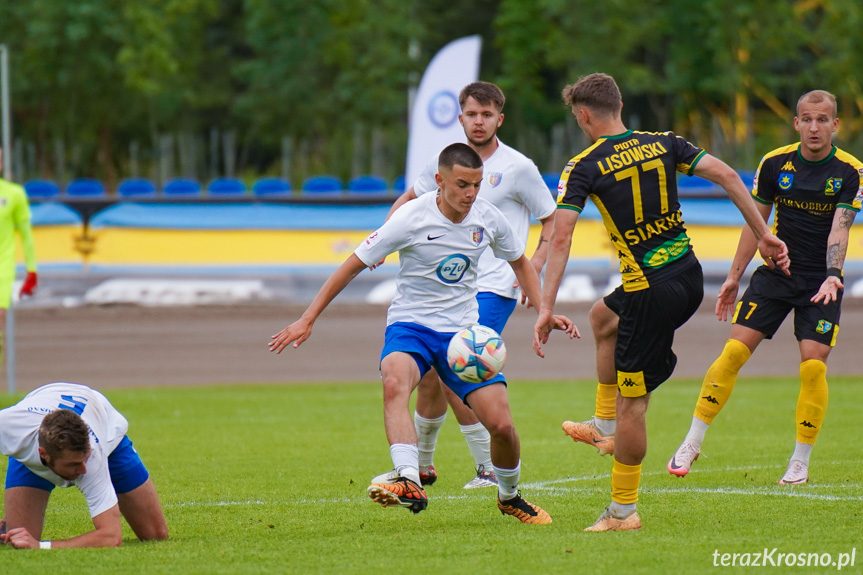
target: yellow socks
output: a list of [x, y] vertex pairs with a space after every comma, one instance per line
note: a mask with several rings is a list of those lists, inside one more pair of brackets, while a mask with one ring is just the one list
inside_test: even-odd
[[826, 378], [826, 363], [815, 359], [806, 361], [800, 364], [801, 387], [796, 410], [796, 440], [801, 443], [813, 445], [822, 426], [828, 402], [828, 386]]
[[708, 424], [712, 423], [713, 419], [725, 405], [732, 392], [739, 371], [750, 357], [751, 353], [746, 345], [739, 341], [729, 338], [719, 358], [710, 367], [706, 373], [696, 405], [694, 415]]
[[616, 398], [618, 388], [616, 382], [609, 385], [598, 383], [596, 394], [596, 399], [595, 418], [610, 420], [616, 419]]
[[642, 465], [628, 465], [621, 463], [615, 459], [613, 464], [612, 477], [612, 502], [627, 505], [636, 503], [638, 499], [638, 489], [641, 475]]

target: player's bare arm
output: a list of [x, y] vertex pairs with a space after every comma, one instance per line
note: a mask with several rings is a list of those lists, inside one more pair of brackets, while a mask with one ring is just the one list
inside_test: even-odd
[[841, 277], [841, 273], [847, 252], [850, 229], [858, 212], [848, 208], [839, 207], [836, 211], [828, 240], [826, 254], [826, 262], [828, 274], [818, 291], [811, 299], [812, 302], [823, 302], [825, 305], [838, 299], [838, 292], [844, 288]]
[[757, 248], [769, 267], [778, 266], [786, 275], [790, 275], [789, 269], [790, 263], [788, 256], [787, 246], [770, 231], [765, 219], [760, 216], [758, 207], [737, 173], [729, 166], [720, 160], [706, 153], [695, 166], [694, 173], [721, 186], [741, 213], [756, 239]]
[[[527, 257], [523, 255], [517, 260], [509, 262], [524, 290], [532, 301], [541, 301], [541, 291], [539, 277]], [[552, 329], [564, 331], [572, 339], [581, 337], [575, 325], [570, 319], [562, 315], [553, 315], [551, 319]]]
[[[94, 530], [67, 540], [51, 540], [51, 548], [87, 548], [116, 547], [122, 545], [122, 539], [121, 516], [118, 504], [93, 518]], [[27, 529], [23, 527], [10, 529], [6, 535], [0, 535], [0, 539], [6, 543], [18, 549], [40, 549], [40, 541], [29, 533]]]
[[321, 288], [313, 301], [299, 319], [275, 335], [271, 336], [271, 340], [268, 344], [270, 350], [279, 353], [287, 346], [293, 344], [294, 349], [298, 347], [311, 336], [313, 325], [317, 318], [328, 305], [366, 266], [355, 254], [351, 254], [348, 258], [327, 280]]
[[[540, 275], [547, 260], [548, 252], [548, 243], [553, 229], [554, 223], [555, 211], [548, 217], [540, 220], [541, 225], [540, 236], [536, 249], [530, 259], [531, 263], [539, 276]], [[527, 297], [526, 293], [522, 291], [521, 298], [521, 305], [526, 304], [528, 308], [532, 307], [532, 303]], [[513, 287], [519, 287], [517, 281]]]
[[558, 290], [563, 278], [571, 247], [572, 237], [579, 213], [575, 210], [559, 209], [556, 214], [552, 233], [550, 237], [542, 301], [538, 311], [539, 315], [534, 330], [534, 340], [533, 347], [535, 352], [538, 356], [543, 357], [542, 344], [546, 343], [551, 332], [555, 328], [553, 310]]

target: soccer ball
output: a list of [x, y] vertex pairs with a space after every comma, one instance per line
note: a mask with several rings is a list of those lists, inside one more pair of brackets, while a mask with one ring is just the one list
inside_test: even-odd
[[461, 380], [471, 383], [479, 383], [487, 381], [497, 375], [503, 367], [506, 359], [506, 350], [504, 342], [500, 335], [491, 328], [480, 325], [474, 325], [460, 331], [453, 336], [448, 346], [447, 355], [448, 365]]

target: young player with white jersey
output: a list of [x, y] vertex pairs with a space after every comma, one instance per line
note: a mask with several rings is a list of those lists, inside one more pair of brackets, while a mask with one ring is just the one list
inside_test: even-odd
[[[1, 542], [19, 548], [104, 547], [122, 545], [121, 518], [122, 514], [140, 540], [164, 540], [168, 534], [160, 502], [149, 474], [127, 436], [128, 422], [102, 394], [86, 386], [69, 383], [52, 383], [36, 389], [17, 404], [0, 411], [0, 452], [9, 457], [4, 495], [5, 513], [0, 536]], [[49, 497], [54, 487], [70, 487], [74, 485], [84, 494], [96, 530], [66, 540], [40, 541]]]
[[[410, 395], [424, 374], [434, 367], [447, 385], [462, 401], [470, 404], [479, 419], [491, 433], [491, 462], [499, 482], [498, 509], [526, 523], [542, 524], [551, 522], [550, 516], [539, 507], [524, 500], [517, 489], [520, 472], [520, 446], [510, 413], [504, 378], [501, 374], [484, 383], [472, 384], [461, 381], [448, 366], [445, 355], [449, 341], [457, 331], [478, 321], [477, 286], [477, 264], [486, 247], [508, 262], [529, 298], [538, 305], [541, 297], [539, 277], [524, 254], [524, 246], [502, 213], [489, 202], [476, 197], [483, 178], [483, 165], [480, 156], [466, 144], [450, 144], [439, 156], [438, 194], [427, 194], [398, 210], [377, 230], [330, 276], [301, 318], [271, 338], [270, 351], [280, 352], [291, 343], [296, 348], [311, 336], [313, 324], [329, 303], [362, 271], [393, 252], [400, 253], [396, 295], [389, 309], [380, 366], [383, 387], [385, 427], [396, 476], [379, 478], [367, 489], [370, 498], [384, 506], [405, 506], [416, 514], [427, 507], [427, 497], [420, 483], [417, 437], [409, 409]], [[556, 326], [575, 338], [578, 334], [575, 325], [564, 316], [555, 316]]]
[[[468, 84], [461, 92], [459, 98], [462, 111], [459, 117], [470, 147], [477, 151], [483, 161], [483, 179], [478, 195], [496, 206], [506, 217], [518, 238], [526, 244], [529, 232], [531, 215], [542, 224], [539, 243], [530, 261], [536, 272], [540, 273], [546, 261], [547, 241], [551, 234], [556, 204], [533, 161], [497, 139], [497, 131], [504, 119], [505, 96], [498, 86], [487, 81]], [[432, 461], [438, 435], [447, 415], [447, 402], [451, 406], [476, 464], [476, 476], [465, 485], [466, 489], [498, 485], [491, 467], [489, 434], [468, 406], [447, 388], [431, 369], [418, 386], [414, 421], [419, 440], [420, 476], [424, 486], [433, 483], [438, 477]], [[518, 283], [511, 267], [487, 250], [480, 257], [477, 280], [480, 324], [490, 327], [501, 334], [519, 299]], [[406, 202], [437, 191], [438, 156], [434, 156], [412, 186], [395, 202], [390, 214]]]

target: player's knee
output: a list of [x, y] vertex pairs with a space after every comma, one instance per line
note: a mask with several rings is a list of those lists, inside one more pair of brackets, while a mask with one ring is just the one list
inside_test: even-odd
[[596, 339], [605, 339], [617, 336], [617, 316], [610, 312], [606, 306], [598, 303], [591, 308], [589, 315], [589, 319], [592, 330]]
[[484, 424], [494, 442], [513, 443], [517, 440], [517, 434], [513, 422], [510, 420], [499, 420], [491, 422], [485, 423]]
[[383, 379], [383, 397], [385, 402], [389, 402], [398, 401], [402, 399], [409, 398], [411, 390], [402, 379], [395, 376], [388, 376]]

